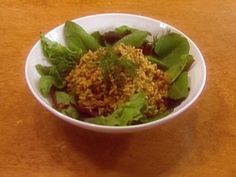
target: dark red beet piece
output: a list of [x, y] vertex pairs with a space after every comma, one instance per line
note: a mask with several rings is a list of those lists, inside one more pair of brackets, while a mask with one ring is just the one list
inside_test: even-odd
[[94, 117], [98, 116], [98, 112], [94, 110], [91, 110], [87, 108], [80, 106], [82, 105], [77, 104], [75, 105], [73, 105], [77, 110], [79, 113], [79, 114], [83, 114], [84, 117]]
[[153, 46], [149, 43], [145, 42], [140, 48], [142, 49], [144, 55], [152, 55], [153, 53]]
[[177, 107], [179, 105], [180, 105], [183, 100], [183, 99], [178, 100], [174, 100], [169, 98], [166, 98], [164, 101], [164, 102], [167, 107], [167, 108], [171, 108], [169, 109]]
[[109, 31], [109, 32], [104, 33], [104, 38], [106, 43], [113, 44], [119, 40], [120, 39], [120, 35], [117, 33], [113, 31]]
[[54, 108], [58, 108], [58, 107], [55, 96], [55, 92], [56, 92], [55, 88], [51, 88], [50, 92], [50, 96], [52, 100], [52, 104]]

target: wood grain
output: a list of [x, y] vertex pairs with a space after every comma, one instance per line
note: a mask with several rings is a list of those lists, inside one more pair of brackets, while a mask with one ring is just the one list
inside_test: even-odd
[[[235, 87], [236, 75], [235, 71], [236, 63], [236, 1], [232, 0], [218, 1], [190, 0], [178, 0], [174, 1], [162, 0], [157, 1], [138, 0], [134, 1], [128, 0], [92, 0], [88, 1], [82, 0], [73, 1], [59, 0], [30, 0], [6, 1], [0, 0], [0, 32], [1, 36], [0, 45], [1, 60], [0, 67], [0, 177], [23, 177], [27, 176], [34, 177], [100, 177], [104, 176], [121, 177], [140, 176], [157, 177], [197, 177], [201, 176], [214, 177], [234, 177], [236, 173], [236, 96]], [[24, 66], [27, 55], [34, 43], [38, 40], [40, 31], [46, 32], [67, 20], [87, 15], [106, 12], [124, 12], [145, 15], [167, 22], [183, 31], [193, 39], [200, 48], [206, 60], [208, 74], [206, 86], [203, 93], [197, 102], [186, 112], [176, 119], [160, 127], [138, 133], [117, 135], [102, 134], [90, 132], [70, 125], [56, 118], [42, 107], [31, 94], [26, 84], [24, 76]]]

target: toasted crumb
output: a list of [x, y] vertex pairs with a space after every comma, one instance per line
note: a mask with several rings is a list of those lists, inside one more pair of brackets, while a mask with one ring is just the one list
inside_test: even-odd
[[169, 83], [167, 75], [165, 72], [158, 68], [157, 64], [153, 64], [147, 60], [143, 54], [141, 49], [137, 49], [131, 46], [127, 46], [123, 44], [121, 44], [114, 49], [119, 52], [123, 57], [124, 55], [130, 60], [131, 60], [138, 65], [136, 77], [132, 77], [126, 73], [118, 73], [123, 78], [122, 82], [117, 83], [116, 75], [109, 74], [110, 84], [109, 89], [108, 89], [104, 80], [103, 75], [99, 62], [105, 53], [104, 48], [101, 48], [94, 52], [90, 51], [84, 55], [81, 59], [79, 64], [66, 76], [67, 86], [70, 90], [74, 90], [78, 99], [78, 104], [82, 106], [91, 110], [97, 110], [99, 113], [99, 115], [104, 115], [108, 114], [112, 112], [122, 103], [128, 101], [131, 96], [141, 90], [143, 90], [146, 92], [149, 103], [149, 105], [154, 108], [146, 114], [150, 115], [154, 115], [167, 109], [164, 103], [164, 100], [167, 96], [167, 92], [169, 87]]

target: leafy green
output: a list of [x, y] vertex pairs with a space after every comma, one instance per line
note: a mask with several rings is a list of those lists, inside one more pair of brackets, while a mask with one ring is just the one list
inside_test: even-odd
[[190, 46], [187, 39], [179, 34], [170, 32], [165, 35], [164, 35], [159, 38], [154, 40], [154, 51], [160, 56], [161, 60], [168, 68], [167, 72], [171, 80], [172, 85], [171, 85], [169, 90], [168, 97], [171, 99], [177, 100], [182, 99], [187, 97], [189, 92], [188, 83], [188, 76], [186, 71], [188, 71], [194, 60], [192, 56], [188, 55]]
[[120, 26], [116, 28], [115, 29], [114, 31], [119, 34], [121, 35], [126, 34], [129, 32], [132, 33], [138, 31], [146, 32], [151, 35], [151, 33], [147, 31], [139, 30], [140, 29], [130, 27], [126, 25], [121, 25], [123, 26]]
[[56, 67], [57, 66], [43, 66], [39, 64], [38, 64], [34, 67], [36, 67], [36, 69], [41, 76], [51, 76], [53, 79], [53, 85], [58, 88], [63, 88], [65, 86], [65, 82], [63, 77], [61, 76]]
[[145, 123], [146, 123], [158, 120], [162, 118], [167, 116], [168, 115], [172, 112], [174, 111], [172, 109], [168, 109], [170, 110], [166, 110], [165, 112], [160, 113], [157, 115], [153, 117], [149, 117], [143, 118], [140, 120], [140, 122]]
[[171, 83], [175, 81], [182, 72], [191, 66], [192, 62], [194, 61], [192, 56], [190, 55], [182, 55], [179, 60], [177, 60], [176, 64], [170, 67], [167, 71], [168, 74], [171, 80]]
[[73, 118], [78, 118], [79, 116], [78, 112], [74, 106], [72, 105], [75, 104], [75, 99], [73, 94], [72, 96], [72, 94], [61, 91], [56, 91], [55, 94], [55, 99], [57, 107], [61, 113], [62, 113]]
[[50, 90], [53, 85], [58, 88], [63, 88], [65, 85], [64, 76], [72, 69], [73, 69], [76, 64], [76, 60], [79, 58], [80, 54], [77, 52], [71, 51], [57, 42], [54, 42], [45, 37], [46, 36], [40, 35], [41, 40], [41, 44], [42, 50], [44, 55], [52, 65], [53, 66], [43, 66], [39, 64], [35, 66], [37, 70], [41, 76], [39, 83], [39, 87], [41, 92], [44, 97], [47, 97]]
[[121, 107], [121, 113], [119, 116], [120, 121], [120, 125], [130, 125], [132, 121], [137, 121], [144, 116], [143, 112], [147, 109], [148, 101], [146, 97], [146, 96], [145, 92], [142, 91], [138, 93], [133, 95], [130, 99], [130, 101], [126, 103], [122, 106]]
[[162, 36], [156, 40], [155, 39], [154, 46], [154, 50], [161, 58], [163, 62], [164, 63], [169, 67], [173, 66], [183, 54], [187, 54], [189, 53], [189, 49], [190, 47], [187, 39], [176, 33], [174, 33], [170, 32], [172, 33], [167, 33], [167, 34]]
[[[64, 34], [65, 40], [68, 48], [56, 42], [51, 41], [43, 35], [40, 36], [42, 50], [44, 55], [53, 66], [48, 66], [36, 65], [36, 68], [41, 77], [39, 81], [39, 87], [40, 91], [44, 97], [47, 97], [52, 87], [61, 88], [65, 87], [65, 82], [64, 78], [75, 66], [79, 60], [80, 56], [89, 50], [96, 51], [101, 45], [105, 45], [103, 37], [98, 30], [90, 35], [80, 26], [73, 22], [68, 21], [65, 23]], [[159, 57], [147, 56], [147, 59], [153, 63], [155, 63], [164, 70], [166, 70], [171, 79], [171, 83], [167, 98], [178, 101], [187, 97], [189, 93], [188, 80], [188, 74], [187, 72], [194, 61], [193, 57], [189, 54], [189, 44], [186, 38], [176, 33], [169, 32], [159, 38], [155, 38], [153, 42], [155, 52]], [[111, 115], [86, 119], [87, 122], [103, 125], [118, 126], [122, 126], [131, 125], [137, 123], [145, 123], [157, 120], [167, 115], [174, 110], [170, 109], [153, 117], [147, 118], [144, 113], [148, 110], [148, 102], [145, 92], [141, 91], [130, 97], [130, 100], [118, 106], [118, 107]], [[120, 72], [125, 72], [133, 77], [137, 72], [138, 65], [134, 62], [125, 56], [120, 56], [120, 54], [116, 52], [112, 46], [105, 48], [106, 53], [100, 61], [99, 65], [101, 68], [105, 79], [109, 81], [109, 73], [118, 76]], [[124, 25], [115, 29], [115, 32], [121, 35], [125, 34], [124, 37], [121, 36], [115, 44], [115, 46], [121, 43], [134, 46], [139, 47], [145, 42], [147, 37], [150, 33], [145, 31], [141, 31]], [[78, 112], [74, 106], [75, 102], [75, 98], [72, 94], [60, 91], [55, 91], [55, 99], [57, 103], [64, 105], [57, 109], [64, 114], [74, 118], [79, 118]]]
[[48, 75], [52, 67], [53, 66], [44, 66], [40, 64], [38, 64], [35, 66], [37, 71], [41, 76], [44, 75]]
[[165, 70], [169, 67], [159, 59], [155, 58], [152, 56], [147, 56], [147, 59], [153, 63], [157, 64], [158, 66], [164, 70]]
[[54, 82], [54, 78], [52, 76], [44, 75], [46, 76], [41, 76], [40, 80], [39, 81], [39, 89], [41, 93], [44, 97], [47, 97], [50, 91], [51, 87], [52, 87]]
[[79, 115], [77, 111], [74, 107], [70, 105], [71, 106], [69, 106], [66, 108], [61, 110], [62, 113], [70, 117], [77, 119], [79, 118]]
[[[81, 52], [72, 51], [60, 44], [56, 42], [49, 40], [48, 38], [41, 34], [40, 38], [41, 40], [41, 45], [44, 56], [48, 58], [49, 59], [54, 58], [74, 58], [72, 59], [79, 57], [81, 53]], [[53, 62], [52, 64], [54, 64]]]
[[91, 37], [92, 35], [98, 42], [99, 40], [102, 35], [99, 31], [93, 31], [95, 32], [91, 33]]
[[63, 76], [67, 74], [71, 69], [73, 69], [76, 64], [78, 59], [79, 59], [81, 53], [69, 50], [69, 49], [56, 42], [54, 42], [45, 37], [46, 36], [41, 35], [41, 44], [42, 50], [44, 55], [52, 65], [54, 65], [59, 73]]
[[167, 56], [171, 53], [177, 49], [180, 49], [182, 53], [183, 54], [188, 53], [189, 49], [189, 47], [187, 39], [176, 33], [170, 32], [172, 33], [167, 33], [167, 34], [162, 36], [156, 40], [154, 45], [154, 49], [157, 54], [162, 57], [162, 58]]
[[97, 50], [100, 46], [99, 44], [94, 37], [89, 34], [79, 25], [73, 22], [69, 21], [67, 21], [65, 25], [66, 26], [69, 28], [74, 30], [73, 33], [77, 35], [75, 36], [79, 36], [87, 50], [89, 50], [89, 49], [93, 51]]
[[86, 119], [86, 121], [91, 123], [103, 125], [116, 126], [120, 126], [131, 125], [133, 121], [137, 121], [144, 117], [144, 112], [147, 108], [148, 103], [145, 92], [141, 91], [141, 92], [135, 94], [131, 97], [129, 101], [119, 106], [117, 110], [115, 110], [112, 114], [105, 117], [103, 116], [95, 118]]
[[74, 23], [68, 22], [68, 20], [65, 24], [64, 29], [64, 34], [65, 40], [67, 45], [70, 50], [80, 52], [82, 51], [82, 53], [86, 53], [87, 51], [87, 49], [82, 40], [80, 36], [80, 28], [77, 27], [79, 26]]
[[174, 65], [167, 70], [167, 73], [170, 79], [170, 83], [173, 83], [181, 73], [183, 69], [183, 67], [182, 63], [180, 64], [178, 64]]
[[134, 32], [138, 30], [139, 29], [132, 28], [126, 25], [121, 25], [123, 26], [120, 26], [116, 28], [115, 27], [115, 32], [119, 33], [117, 34], [123, 34], [128, 32], [126, 31], [130, 32]]
[[181, 73], [179, 77], [176, 80], [170, 87], [170, 88], [168, 92], [168, 97], [174, 100], [182, 99], [187, 97], [189, 93], [188, 80], [188, 72], [184, 71], [186, 72]]
[[139, 47], [146, 41], [146, 37], [147, 37], [149, 33], [145, 31], [134, 31], [134, 32], [129, 34], [125, 36], [115, 43], [115, 45], [121, 44], [122, 43], [126, 45], [130, 45], [135, 47]]
[[74, 96], [65, 92], [61, 91], [56, 91], [55, 93], [55, 97], [56, 101], [58, 104], [69, 105], [70, 103], [74, 103], [75, 105], [75, 100]]
[[96, 31], [92, 33], [91, 36], [93, 36], [100, 45], [102, 46], [106, 45], [104, 43], [104, 36], [98, 31]]
[[194, 63], [194, 59], [192, 55], [187, 55], [187, 61], [185, 66], [183, 70], [186, 71], [188, 71], [193, 63]]

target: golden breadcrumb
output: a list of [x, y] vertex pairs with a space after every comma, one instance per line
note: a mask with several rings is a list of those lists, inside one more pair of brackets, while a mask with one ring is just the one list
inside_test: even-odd
[[99, 115], [106, 115], [114, 111], [117, 107], [119, 105], [129, 100], [132, 95], [142, 90], [146, 92], [150, 107], [153, 107], [145, 114], [150, 115], [154, 115], [167, 109], [164, 100], [167, 96], [167, 92], [169, 87], [169, 83], [167, 74], [159, 68], [156, 64], [152, 64], [143, 54], [141, 49], [137, 49], [131, 46], [127, 46], [123, 44], [118, 45], [120, 46], [116, 46], [115, 50], [120, 53], [121, 56], [126, 56], [126, 58], [133, 61], [138, 66], [136, 76], [132, 77], [128, 74], [124, 72], [119, 73], [119, 76], [122, 77], [122, 82], [117, 82], [116, 75], [109, 74], [110, 84], [108, 89], [104, 78], [103, 73], [101, 68], [99, 65], [100, 59], [104, 56], [106, 52], [104, 48], [101, 48], [94, 52], [90, 51], [80, 58], [80, 62], [66, 77], [67, 85], [68, 89], [74, 91], [78, 99], [78, 104], [83, 107], [91, 110], [95, 110], [99, 112]]

